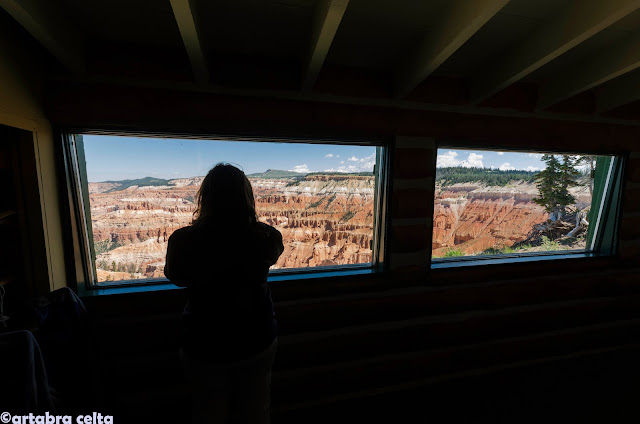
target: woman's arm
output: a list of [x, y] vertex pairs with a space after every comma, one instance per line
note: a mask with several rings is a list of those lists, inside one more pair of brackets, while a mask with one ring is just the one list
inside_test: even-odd
[[284, 248], [282, 234], [275, 228], [270, 226], [269, 228], [268, 237], [270, 240], [271, 251], [268, 259], [269, 263], [269, 266], [275, 264], [283, 252]]
[[178, 230], [169, 237], [164, 271], [165, 276], [174, 284], [181, 287], [187, 287], [189, 282], [187, 277], [188, 271], [188, 266], [185, 262], [183, 251], [180, 246], [180, 230]]

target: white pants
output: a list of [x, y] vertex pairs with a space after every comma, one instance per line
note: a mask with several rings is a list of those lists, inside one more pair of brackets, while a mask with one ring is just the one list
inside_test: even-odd
[[193, 422], [198, 424], [211, 423], [269, 423], [271, 370], [277, 346], [277, 338], [267, 349], [248, 359], [232, 362], [216, 362], [210, 363], [197, 360], [181, 350], [181, 363], [187, 378], [191, 381], [193, 404]]

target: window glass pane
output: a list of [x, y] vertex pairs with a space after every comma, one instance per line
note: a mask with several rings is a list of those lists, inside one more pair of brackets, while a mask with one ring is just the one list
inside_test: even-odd
[[593, 240], [597, 232], [608, 183], [613, 156], [547, 154], [536, 152], [510, 152], [465, 150], [441, 148], [438, 152], [436, 178], [432, 251], [432, 259], [452, 258], [466, 256], [511, 255], [540, 252], [592, 250]]
[[83, 135], [91, 220], [90, 235], [94, 244], [97, 281], [102, 282], [163, 277], [167, 240], [172, 232], [191, 223], [199, 186], [209, 169], [219, 162], [228, 162], [242, 169], [252, 182], [259, 220], [274, 226], [283, 234], [285, 251], [273, 268], [300, 268], [371, 263], [374, 228], [376, 179], [373, 174], [379, 148], [368, 146], [318, 144], [168, 139]]

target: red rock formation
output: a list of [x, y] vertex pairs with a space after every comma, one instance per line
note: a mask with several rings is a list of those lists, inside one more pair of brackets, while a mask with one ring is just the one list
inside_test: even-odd
[[458, 184], [451, 187], [437, 188], [435, 195], [432, 249], [434, 256], [442, 256], [450, 249], [459, 250], [467, 255], [478, 254], [489, 248], [499, 249], [511, 246], [516, 242], [524, 240], [534, 225], [545, 221], [549, 216], [541, 206], [531, 200], [538, 194], [534, 185], [521, 183], [505, 187], [485, 187], [475, 184]]
[[[374, 190], [374, 177], [315, 175], [298, 182], [290, 180], [252, 180], [259, 219], [279, 229], [283, 235], [285, 251], [273, 268], [301, 268], [319, 266], [367, 263], [372, 261], [371, 242], [373, 238]], [[202, 177], [176, 180], [170, 187], [131, 187], [125, 190], [106, 193], [112, 185], [89, 186], [94, 241], [116, 248], [99, 254], [96, 259], [99, 281], [139, 278], [163, 277], [166, 240], [177, 229], [190, 224], [193, 217], [194, 201]], [[531, 201], [537, 193], [534, 185], [521, 183], [502, 187], [485, 187], [478, 184], [460, 184], [436, 190], [435, 199], [432, 248], [434, 256], [442, 256], [450, 249], [459, 249], [466, 254], [476, 254], [490, 248], [503, 248], [523, 240], [533, 225], [548, 219], [543, 208]], [[579, 201], [586, 204], [590, 202], [582, 190]]]
[[[285, 251], [273, 268], [299, 268], [372, 262], [370, 243], [373, 237], [373, 177], [353, 176], [320, 176], [310, 176], [298, 184], [291, 180], [252, 180], [259, 219], [278, 228], [283, 235]], [[90, 200], [94, 242], [118, 247], [97, 255], [98, 281], [162, 277], [167, 238], [177, 229], [190, 224], [195, 206], [194, 201], [201, 178], [175, 180], [170, 187], [135, 187], [107, 193], [111, 186], [90, 186]], [[123, 272], [124, 267], [133, 272]]]

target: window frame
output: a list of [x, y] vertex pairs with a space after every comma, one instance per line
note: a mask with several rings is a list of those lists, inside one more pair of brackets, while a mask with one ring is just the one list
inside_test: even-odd
[[339, 139], [321, 138], [304, 138], [257, 136], [168, 133], [69, 128], [59, 132], [62, 143], [62, 153], [70, 211], [71, 235], [74, 257], [76, 287], [85, 294], [92, 292], [104, 294], [111, 289], [122, 289], [126, 291], [137, 288], [146, 290], [150, 287], [172, 285], [168, 278], [157, 278], [121, 280], [108, 283], [98, 283], [96, 270], [88, 192], [88, 184], [83, 142], [75, 135], [100, 135], [201, 140], [217, 140], [229, 142], [264, 142], [348, 145], [376, 147], [374, 203], [374, 215], [371, 263], [324, 266], [309, 268], [288, 268], [269, 271], [268, 282], [273, 283], [297, 279], [326, 278], [334, 276], [359, 275], [385, 272], [388, 267], [386, 241], [386, 230], [389, 224], [388, 199], [390, 187], [390, 162], [389, 141], [373, 138], [368, 139], [350, 138]]
[[[627, 159], [624, 154], [587, 151], [582, 152], [549, 149], [545, 148], [538, 150], [534, 148], [522, 150], [512, 146], [478, 145], [470, 145], [463, 142], [447, 141], [436, 143], [434, 152], [437, 157], [439, 151], [448, 149], [455, 150], [470, 150], [495, 152], [499, 151], [514, 153], [538, 153], [580, 155], [589, 154], [600, 156], [608, 156], [612, 158], [607, 175], [605, 185], [605, 194], [601, 202], [595, 230], [591, 244], [592, 248], [564, 251], [532, 252], [495, 255], [480, 255], [445, 258], [433, 258], [433, 248], [429, 252], [429, 269], [445, 269], [461, 267], [488, 265], [496, 265], [527, 262], [615, 256], [617, 252], [618, 236], [624, 178]], [[433, 189], [435, 195], [436, 181], [435, 174], [437, 166], [434, 170]], [[433, 225], [430, 238], [433, 242]], [[434, 214], [435, 212], [435, 196], [434, 198]]]

